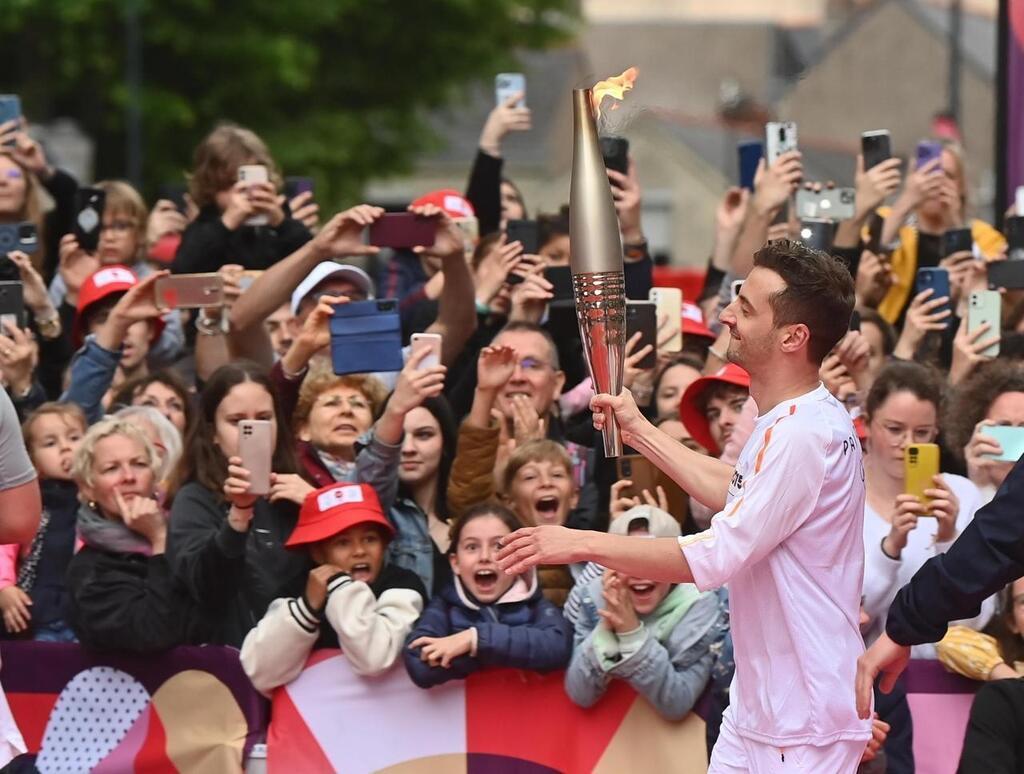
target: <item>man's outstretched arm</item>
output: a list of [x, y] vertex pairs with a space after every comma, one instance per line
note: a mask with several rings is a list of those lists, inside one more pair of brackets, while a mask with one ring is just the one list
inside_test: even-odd
[[676, 538], [660, 538], [646, 539], [552, 526], [522, 528], [506, 538], [498, 557], [500, 567], [508, 574], [518, 574], [536, 565], [563, 564], [591, 561], [613, 570], [638, 578], [675, 583], [693, 582], [693, 576]]

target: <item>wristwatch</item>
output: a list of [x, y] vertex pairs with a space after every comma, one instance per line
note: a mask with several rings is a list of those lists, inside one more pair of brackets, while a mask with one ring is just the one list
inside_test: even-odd
[[199, 334], [209, 336], [216, 336], [228, 334], [229, 329], [229, 321], [228, 316], [222, 313], [219, 318], [211, 318], [206, 315], [206, 311], [204, 308], [199, 314], [196, 320], [196, 327]]
[[45, 319], [38, 317], [35, 318], [36, 327], [43, 338], [50, 339], [55, 339], [61, 334], [62, 328], [59, 315], [55, 313], [50, 317]]

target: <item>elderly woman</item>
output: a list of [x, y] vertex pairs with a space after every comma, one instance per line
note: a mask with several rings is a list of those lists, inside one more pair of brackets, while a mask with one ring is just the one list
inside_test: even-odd
[[67, 585], [71, 595], [71, 625], [80, 641], [88, 647], [145, 652], [157, 651], [185, 643], [201, 641], [194, 606], [185, 589], [175, 580], [164, 555], [168, 520], [154, 497], [158, 456], [142, 431], [134, 424], [121, 418], [108, 418], [89, 428], [73, 460], [73, 476], [79, 487], [82, 503], [76, 524], [84, 546], [69, 563]]

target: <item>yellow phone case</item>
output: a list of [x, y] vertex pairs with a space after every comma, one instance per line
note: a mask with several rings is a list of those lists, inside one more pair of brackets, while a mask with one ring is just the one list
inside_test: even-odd
[[938, 444], [912, 444], [905, 449], [904, 456], [905, 484], [905, 493], [916, 495], [927, 508], [931, 501], [924, 495], [924, 490], [935, 488], [934, 476], [938, 475], [939, 471], [940, 454]]

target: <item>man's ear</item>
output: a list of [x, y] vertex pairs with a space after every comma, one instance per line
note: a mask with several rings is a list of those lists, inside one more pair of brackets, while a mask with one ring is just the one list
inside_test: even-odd
[[553, 388], [552, 403], [557, 403], [558, 400], [562, 393], [566, 379], [564, 371], [559, 370], [555, 372], [554, 379], [555, 384]]
[[780, 342], [781, 347], [783, 352], [790, 353], [796, 353], [803, 347], [810, 347], [810, 332], [808, 326], [803, 323], [797, 323], [791, 325], [785, 326]]

